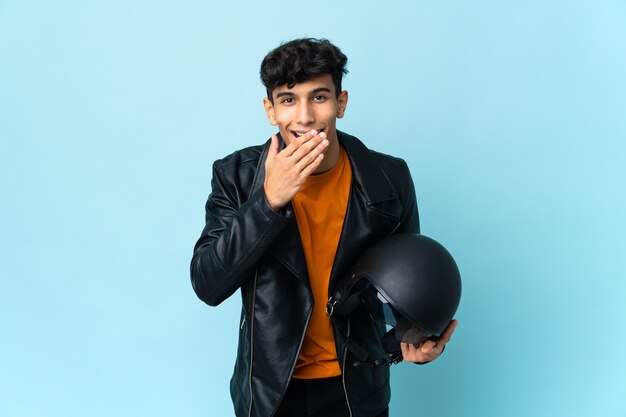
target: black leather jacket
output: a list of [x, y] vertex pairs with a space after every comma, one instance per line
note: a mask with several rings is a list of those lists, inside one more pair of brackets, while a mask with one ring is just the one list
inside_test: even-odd
[[[296, 221], [290, 204], [275, 213], [265, 199], [263, 186], [269, 140], [265, 145], [246, 148], [214, 163], [211, 194], [206, 205], [206, 225], [195, 247], [191, 265], [191, 277], [193, 288], [200, 299], [212, 306], [217, 305], [241, 288], [242, 305], [240, 333], [236, 363], [231, 382], [231, 394], [237, 416], [269, 417], [274, 414], [282, 399], [295, 366], [313, 306], [313, 299]], [[419, 222], [414, 187], [407, 165], [403, 160], [371, 151], [357, 139], [338, 131], [339, 141], [347, 152], [352, 168], [353, 176], [347, 210], [330, 281], [330, 290], [363, 251], [378, 240], [396, 232], [419, 232]], [[346, 347], [347, 338], [370, 353], [372, 359], [385, 356], [379, 340], [386, 330], [372, 323], [361, 308], [350, 320], [332, 317], [333, 330], [342, 373], [344, 388], [352, 416], [359, 417], [375, 416], [386, 407], [390, 398], [389, 367], [352, 366], [357, 359]]]

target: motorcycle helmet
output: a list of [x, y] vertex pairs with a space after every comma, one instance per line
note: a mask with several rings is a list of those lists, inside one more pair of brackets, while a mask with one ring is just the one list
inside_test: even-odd
[[388, 365], [399, 362], [402, 358], [400, 342], [419, 344], [429, 339], [436, 340], [446, 328], [454, 316], [460, 302], [461, 290], [461, 282], [459, 270], [452, 256], [441, 244], [430, 238], [423, 235], [401, 233], [382, 239], [364, 252], [359, 258], [348, 274], [338, 283], [327, 305], [327, 314], [348, 317], [356, 308], [363, 307], [368, 312], [371, 319], [389, 329], [381, 341], [385, 351], [393, 356], [374, 361], [371, 365], [376, 366], [383, 364]]

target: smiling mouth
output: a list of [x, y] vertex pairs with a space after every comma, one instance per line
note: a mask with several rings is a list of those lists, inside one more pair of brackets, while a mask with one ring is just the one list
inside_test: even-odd
[[[295, 131], [291, 131], [291, 132], [294, 136], [294, 137], [298, 138], [303, 135], [307, 133], [308, 132], [304, 132], [300, 133]], [[319, 129], [318, 132], [318, 134], [324, 131], [324, 129]]]

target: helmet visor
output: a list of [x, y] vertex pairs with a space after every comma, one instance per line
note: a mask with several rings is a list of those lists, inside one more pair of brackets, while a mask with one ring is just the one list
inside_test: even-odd
[[422, 343], [433, 336], [432, 333], [418, 325], [413, 323], [394, 309], [385, 297], [372, 285], [368, 285], [367, 287], [361, 290], [361, 296], [364, 307], [372, 319], [377, 323], [387, 326], [388, 331], [393, 328], [396, 340], [411, 344], [418, 344]]

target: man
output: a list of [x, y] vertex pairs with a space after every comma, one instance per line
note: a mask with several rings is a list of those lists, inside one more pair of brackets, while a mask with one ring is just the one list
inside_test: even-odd
[[[380, 351], [381, 329], [361, 311], [347, 320], [325, 315], [325, 306], [333, 286], [364, 250], [380, 239], [397, 232], [419, 232], [419, 221], [413, 184], [405, 161], [368, 150], [358, 139], [336, 130], [336, 119], [344, 116], [349, 94], [341, 88], [347, 57], [327, 40], [299, 39], [282, 45], [266, 55], [261, 67], [261, 77], [268, 95], [263, 101], [268, 120], [280, 131], [264, 145], [243, 149], [214, 163], [211, 194], [206, 205], [206, 225], [195, 247], [191, 267], [192, 284], [198, 296], [209, 305], [217, 305], [240, 288], [242, 300], [240, 335], [234, 374], [231, 380], [231, 394], [237, 416], [347, 416], [364, 417], [387, 416], [390, 396], [388, 367], [351, 366], [357, 359], [348, 347], [348, 340], [363, 348]], [[439, 339], [417, 346], [402, 344], [404, 360], [421, 363], [436, 359], [456, 326], [454, 320]]]

